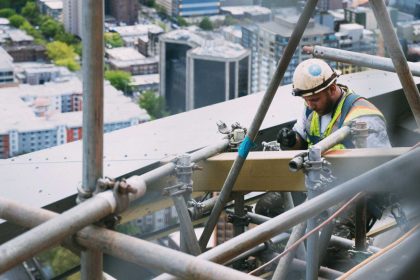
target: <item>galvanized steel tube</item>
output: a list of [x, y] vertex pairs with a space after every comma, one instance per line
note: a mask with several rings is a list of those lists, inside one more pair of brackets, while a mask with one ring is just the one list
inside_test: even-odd
[[369, 2], [378, 23], [379, 28], [383, 37], [386, 48], [391, 58], [399, 78], [403, 87], [406, 98], [416, 121], [418, 127], [420, 128], [420, 95], [412, 76], [408, 65], [398, 39], [393, 27], [389, 13], [383, 0], [370, 0]]
[[[88, 226], [75, 235], [75, 240], [78, 244], [95, 251], [103, 252], [136, 264], [140, 266], [155, 269], [163, 272], [167, 272], [185, 279], [248, 279], [250, 280], [259, 278], [207, 261], [170, 249], [136, 238], [95, 226]], [[0, 198], [0, 218], [5, 219], [26, 227], [33, 227], [60, 215], [47, 210], [24, 206], [4, 198]], [[3, 266], [0, 266], [2, 272], [7, 270], [3, 270]]]
[[[75, 233], [82, 228], [101, 219], [114, 212], [117, 207], [117, 202], [112, 191], [106, 191], [91, 198], [47, 222], [5, 243], [0, 246], [0, 272], [8, 269], [28, 258], [45, 249], [55, 246], [68, 236]], [[129, 196], [131, 200], [136, 199], [146, 191], [142, 188], [146, 186], [142, 182], [152, 183], [162, 177], [170, 174], [175, 167], [173, 163], [168, 164], [140, 176], [133, 176], [132, 180], [136, 182], [136, 186], [139, 188], [137, 193]], [[221, 151], [227, 147], [227, 141], [221, 141], [215, 145], [207, 147], [191, 154], [192, 158], [198, 160], [211, 156]], [[126, 180], [130, 182], [130, 178]]]
[[331, 148], [345, 140], [351, 133], [351, 128], [348, 126], [343, 126], [329, 135], [329, 136], [325, 138], [313, 146], [318, 148], [321, 150], [321, 154], [323, 154]]
[[6, 271], [16, 265], [44, 250], [57, 245], [67, 237], [73, 234], [87, 225], [95, 222], [102, 218], [108, 214], [113, 212], [113, 208], [109, 201], [113, 198], [112, 192], [107, 192], [102, 195], [98, 195], [91, 199], [86, 200], [84, 203], [80, 204], [58, 216], [57, 218], [52, 219], [29, 231], [24, 233], [5, 243], [0, 246], [0, 273]]
[[205, 249], [218, 219], [223, 209], [229, 198], [234, 185], [247, 156], [249, 149], [252, 145], [273, 99], [276, 92], [292, 58], [300, 41], [304, 31], [312, 15], [318, 1], [316, 0], [308, 0], [303, 10], [291, 35], [288, 43], [284, 51], [275, 73], [260, 104], [256, 114], [248, 130], [247, 135], [244, 141], [241, 145], [240, 152], [236, 158], [225, 181], [218, 199], [201, 236], [200, 241], [200, 245], [202, 249]]
[[[104, 31], [104, 0], [86, 0], [77, 2], [82, 6], [82, 17], [78, 20], [82, 20], [82, 30], [83, 56], [82, 58], [83, 76], [83, 170], [82, 185], [83, 193], [79, 193], [79, 200], [83, 200], [92, 195], [95, 190], [97, 180], [103, 177], [103, 136], [104, 114]], [[81, 256], [81, 276], [82, 280], [102, 280], [102, 269], [103, 257], [101, 253], [96, 251], [82, 251]]]
[[[417, 163], [420, 156], [420, 149], [416, 149], [409, 153], [402, 155], [367, 172], [340, 185], [264, 223], [244, 233], [239, 237], [231, 239], [224, 243], [202, 254], [197, 257], [220, 263], [225, 262], [239, 254], [254, 247], [263, 242], [305, 220], [316, 215], [338, 203], [349, 198], [362, 191], [371, 191], [384, 190], [384, 188], [394, 188], [409, 185], [416, 181], [420, 180], [420, 176]], [[404, 176], [395, 176], [395, 170], [404, 170]], [[166, 274], [154, 279], [172, 279], [174, 278]]]
[[[302, 49], [307, 52], [312, 54], [314, 58], [319, 58], [341, 62], [364, 67], [392, 72], [397, 72], [390, 58], [383, 57], [350, 51], [322, 46], [306, 46]], [[420, 65], [416, 64], [417, 63], [408, 62], [409, 69], [411, 70], [412, 74], [416, 76], [420, 76]]]

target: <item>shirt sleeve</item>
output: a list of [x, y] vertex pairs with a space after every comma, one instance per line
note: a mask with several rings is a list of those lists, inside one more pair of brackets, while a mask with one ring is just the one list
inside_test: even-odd
[[306, 112], [306, 108], [304, 105], [301, 116], [297, 119], [297, 121], [293, 127], [293, 130], [297, 132], [302, 138], [303, 139], [307, 139], [306, 131], [305, 130], [305, 126], [307, 121]]
[[390, 148], [391, 146], [390, 141], [388, 136], [385, 121], [381, 117], [377, 116], [362, 116], [355, 119], [356, 120], [366, 122], [368, 126], [369, 130], [369, 134], [367, 140], [367, 148]]

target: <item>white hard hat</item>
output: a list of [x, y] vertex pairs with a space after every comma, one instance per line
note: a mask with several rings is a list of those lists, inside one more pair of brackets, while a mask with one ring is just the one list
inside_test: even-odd
[[292, 94], [295, 96], [309, 96], [317, 93], [327, 88], [336, 81], [339, 75], [336, 71], [329, 66], [324, 60], [318, 59], [312, 58], [314, 59], [309, 59], [302, 62], [298, 65], [294, 72], [293, 79], [293, 89]]

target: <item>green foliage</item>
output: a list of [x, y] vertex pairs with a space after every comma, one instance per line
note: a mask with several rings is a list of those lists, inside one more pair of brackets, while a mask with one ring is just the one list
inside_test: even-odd
[[166, 110], [166, 106], [165, 101], [163, 97], [158, 95], [153, 91], [148, 90], [142, 93], [139, 100], [139, 106], [147, 111], [147, 112], [151, 117], [153, 119], [158, 119], [169, 115], [168, 111]]
[[16, 12], [14, 9], [8, 8], [3, 8], [5, 9], [0, 9], [0, 17], [3, 18], [9, 18], [17, 13]]
[[135, 224], [137, 222], [133, 221], [135, 222], [129, 222], [124, 224], [120, 224], [116, 226], [116, 230], [119, 232], [132, 236], [142, 233], [140, 227]]
[[53, 38], [59, 33], [64, 31], [61, 25], [56, 21], [50, 18], [50, 19], [45, 20], [40, 26], [40, 29], [42, 33], [47, 39]]
[[44, 266], [50, 266], [55, 275], [61, 274], [78, 265], [80, 261], [79, 257], [75, 255], [71, 252], [61, 247], [56, 247], [46, 251], [37, 256], [38, 261]]
[[105, 39], [105, 43], [107, 46], [111, 46], [112, 48], [121, 47], [125, 44], [124, 43], [121, 37], [118, 33], [105, 33], [104, 35]]
[[233, 17], [229, 15], [227, 15], [224, 20], [223, 23], [223, 25], [230, 26], [230, 25], [234, 25], [239, 23], [239, 20], [238, 20]]
[[80, 65], [74, 60], [76, 59], [66, 58], [65, 59], [61, 59], [54, 61], [56, 65], [61, 66], [67, 67], [70, 71], [76, 71], [80, 70]]
[[110, 81], [111, 85], [115, 87], [117, 89], [124, 92], [124, 93], [128, 93], [132, 90], [131, 89], [130, 83], [132, 78], [130, 73], [125, 71], [115, 70], [105, 71], [105, 79], [109, 81]]
[[26, 33], [34, 37], [36, 41], [40, 41], [44, 42], [44, 39], [42, 35], [39, 30], [35, 29], [28, 21], [25, 21], [20, 27], [20, 29], [24, 30]]
[[17, 15], [14, 15], [9, 18], [10, 24], [11, 25], [14, 27], [19, 28], [26, 20], [23, 16], [19, 15], [15, 14]]
[[187, 26], [189, 25], [187, 21], [182, 17], [181, 16], [177, 16], [176, 19], [178, 23], [179, 26]]
[[165, 17], [168, 15], [168, 14], [165, 7], [162, 6], [158, 4], [155, 5], [156, 12], [160, 15], [158, 16]]
[[213, 30], [213, 24], [209, 18], [208, 17], [204, 17], [201, 22], [200, 21], [199, 27], [204, 30], [209, 31]]
[[56, 65], [65, 66], [71, 71], [76, 71], [80, 69], [80, 65], [76, 62], [76, 56], [77, 56], [73, 47], [66, 44], [66, 43], [58, 41], [54, 41], [54, 42], [49, 43], [46, 45], [47, 53], [48, 56]]
[[23, 16], [33, 24], [39, 23], [38, 22], [40, 14], [40, 13], [36, 4], [37, 3], [31, 2], [27, 2], [25, 6], [23, 7], [21, 11], [21, 15]]
[[76, 56], [75, 52], [73, 47], [66, 44], [66, 43], [58, 41], [53, 42], [49, 43], [46, 46], [48, 57], [52, 60], [59, 60], [69, 58], [74, 59]]
[[31, 0], [0, 0], [0, 9], [6, 8], [10, 8], [15, 10], [18, 12], [20, 12], [22, 8], [26, 5], [27, 2], [34, 2]]
[[147, 0], [145, 3], [146, 6], [151, 7], [155, 7], [156, 3], [156, 1], [154, 0]]

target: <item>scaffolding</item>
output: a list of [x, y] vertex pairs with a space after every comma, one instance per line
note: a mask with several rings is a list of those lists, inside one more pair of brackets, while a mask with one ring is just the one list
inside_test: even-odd
[[[0, 245], [0, 273], [8, 270], [45, 249], [61, 244], [81, 255], [81, 279], [103, 279], [103, 252], [144, 267], [152, 268], [166, 273], [155, 279], [172, 279], [176, 277], [187, 279], [260, 279], [256, 276], [222, 265], [233, 262], [239, 256], [249, 255], [256, 250], [262, 250], [261, 244], [292, 229], [291, 233], [285, 235], [289, 240], [274, 273], [273, 279], [285, 279], [291, 265], [306, 271], [306, 279], [317, 279], [321, 274], [330, 278], [353, 276], [320, 266], [320, 261], [329, 243], [334, 243], [346, 248], [355, 245], [356, 252], [379, 251], [380, 256], [399, 248], [383, 251], [366, 244], [366, 202], [363, 197], [365, 193], [373, 191], [390, 192], [418, 181], [420, 174], [417, 162], [420, 155], [420, 149], [414, 149], [374, 168], [323, 193], [320, 183], [325, 176], [321, 176], [330, 163], [325, 159], [327, 150], [348, 137], [356, 138], [356, 146], [363, 148], [366, 138], [366, 124], [358, 123], [343, 127], [319, 143], [304, 152], [289, 158], [288, 167], [294, 171], [304, 170], [308, 200], [295, 208], [289, 192], [297, 189], [284, 190], [288, 201], [288, 210], [282, 214], [270, 219], [246, 212], [243, 193], [233, 190], [254, 144], [255, 139], [280, 83], [317, 3], [317, 0], [308, 0], [249, 129], [235, 127], [227, 139], [189, 154], [180, 155], [163, 165], [141, 175], [132, 176], [127, 179], [115, 180], [103, 177], [103, 52], [97, 50], [103, 50], [103, 1], [83, 0], [84, 33], [83, 38], [83, 95], [83, 182], [78, 191], [78, 205], [61, 214], [20, 204], [0, 197], [0, 218], [32, 229]], [[173, 250], [110, 230], [97, 224], [105, 219], [115, 221], [115, 215], [125, 212], [132, 203], [139, 200], [148, 190], [149, 186], [170, 175], [175, 175], [177, 182], [165, 188], [165, 193], [171, 197], [180, 219], [181, 245], [182, 252]], [[371, 0], [370, 2], [392, 61], [374, 57], [357, 59], [358, 54], [340, 53], [327, 57], [340, 61], [338, 57], [347, 57], [346, 62], [397, 72], [416, 123], [420, 126], [420, 95], [409, 69], [418, 75], [417, 66], [408, 64], [399, 44], [383, 0]], [[193, 175], [197, 163], [230, 149], [238, 143], [236, 155], [220, 193], [217, 197], [199, 204], [192, 203]], [[330, 221], [349, 206], [352, 202], [356, 203], [356, 243], [331, 236], [331, 226], [318, 222], [320, 214], [328, 210]], [[207, 244], [222, 211], [230, 200], [234, 200], [235, 237], [207, 251]], [[209, 214], [203, 233], [198, 241], [195, 235], [192, 220], [203, 217], [205, 212]], [[415, 226], [401, 241], [407, 247], [420, 239]], [[369, 262], [355, 273], [362, 277], [378, 266], [378, 262]], [[305, 50], [325, 58], [332, 50], [316, 46]], [[245, 221], [253, 220], [261, 224], [249, 230], [244, 230]], [[396, 178], [394, 170], [404, 170], [404, 176]], [[388, 264], [387, 260], [378, 257], [380, 264]], [[237, 130], [246, 131], [242, 138]], [[298, 244], [307, 239], [306, 247]], [[414, 250], [412, 255], [417, 257], [419, 252]], [[341, 207], [342, 202], [350, 200], [347, 204]], [[304, 256], [304, 261], [294, 256]]]

